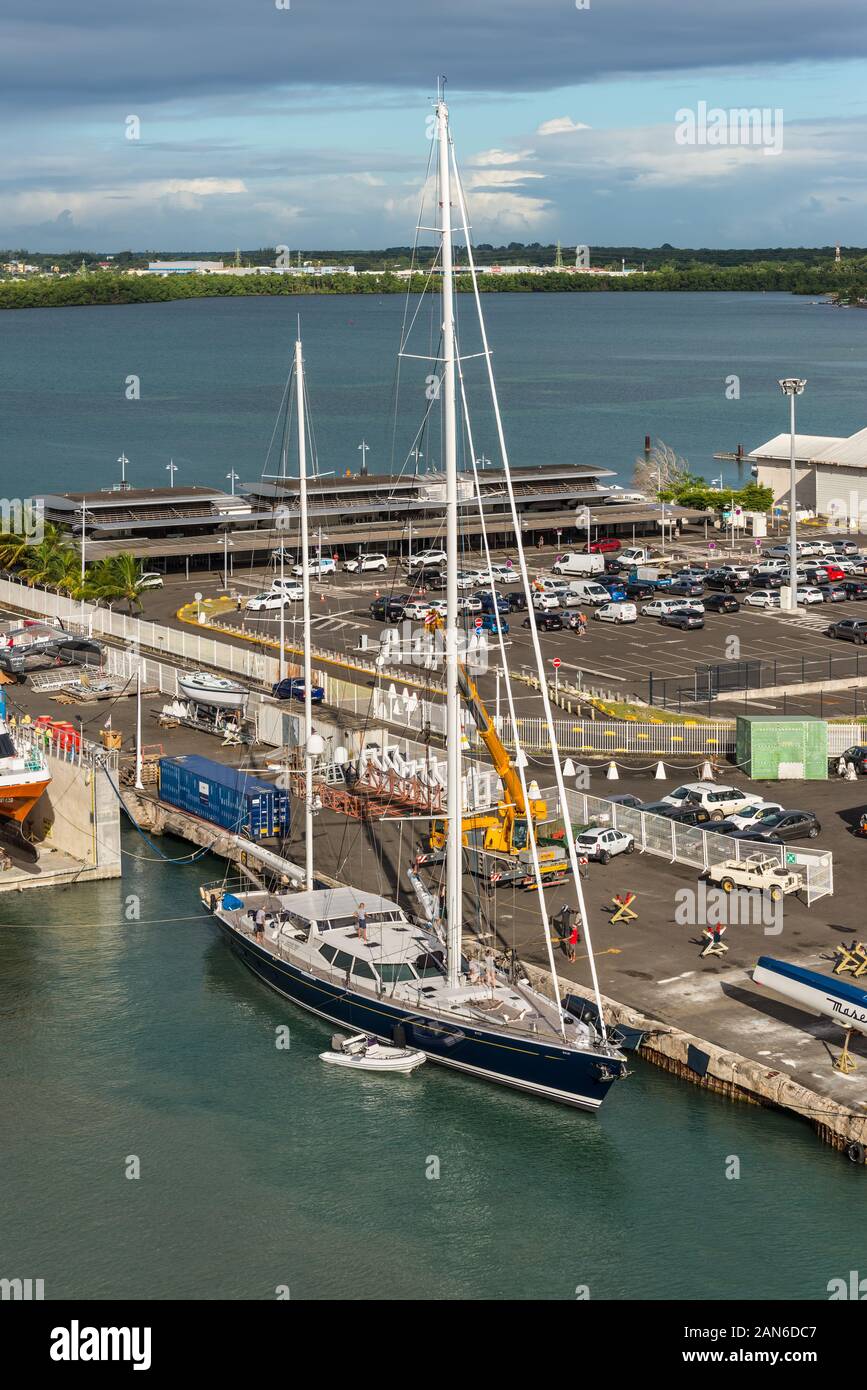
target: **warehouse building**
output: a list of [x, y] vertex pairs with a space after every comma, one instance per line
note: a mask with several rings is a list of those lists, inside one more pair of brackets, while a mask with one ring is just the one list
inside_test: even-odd
[[[795, 434], [796, 485], [796, 502], [798, 507], [861, 530], [859, 523], [867, 523], [867, 428], [846, 438]], [[748, 458], [758, 483], [773, 489], [774, 503], [788, 508], [790, 500], [790, 433], [778, 435], [750, 452]]]

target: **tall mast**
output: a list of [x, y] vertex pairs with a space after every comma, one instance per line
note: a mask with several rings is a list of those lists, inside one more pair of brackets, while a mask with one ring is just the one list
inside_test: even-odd
[[310, 645], [311, 623], [307, 496], [305, 399], [302, 346], [300, 332], [295, 345], [295, 357], [299, 466], [300, 517], [303, 602], [303, 675], [304, 685], [305, 813], [305, 887], [309, 892], [313, 888], [313, 759], [310, 749], [312, 733], [312, 671]]
[[455, 348], [453, 294], [453, 257], [451, 217], [448, 108], [441, 98], [436, 105], [438, 152], [442, 287], [442, 402], [443, 458], [446, 477], [446, 541], [447, 563], [445, 650], [447, 733], [447, 807], [448, 829], [446, 869], [447, 950], [448, 982], [452, 987], [458, 984], [461, 961], [462, 935], [462, 874], [461, 731], [458, 680], [457, 621], [458, 603], [457, 576], [459, 566], [457, 456], [455, 388]]

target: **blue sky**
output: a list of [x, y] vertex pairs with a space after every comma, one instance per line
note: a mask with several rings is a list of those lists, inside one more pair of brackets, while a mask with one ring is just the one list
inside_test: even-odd
[[[172, 0], [127, 6], [108, 0], [4, 0], [0, 29], [0, 244], [42, 250], [223, 248], [283, 244], [295, 249], [405, 245], [410, 239], [428, 150], [424, 127], [439, 70], [447, 75], [453, 130], [468, 185], [476, 240], [700, 246], [867, 244], [867, 7], [862, 0], [652, 0], [591, 0], [583, 10], [566, 0], [290, 0]], [[754, 145], [678, 145], [675, 113], [709, 105], [782, 111], [780, 152], [770, 156]], [[140, 119], [140, 139], [127, 139], [129, 116]]]

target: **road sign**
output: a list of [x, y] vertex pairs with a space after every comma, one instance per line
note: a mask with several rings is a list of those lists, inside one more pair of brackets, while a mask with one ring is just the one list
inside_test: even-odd
[[559, 657], [555, 657], [552, 662], [553, 668], [558, 669], [561, 665], [561, 660]]
[[483, 618], [480, 616], [476, 616], [474, 620], [474, 625], [477, 630], [481, 629], [483, 625]]
[[506, 562], [506, 566], [509, 570], [513, 567], [513, 562], [511, 558], [507, 558]]

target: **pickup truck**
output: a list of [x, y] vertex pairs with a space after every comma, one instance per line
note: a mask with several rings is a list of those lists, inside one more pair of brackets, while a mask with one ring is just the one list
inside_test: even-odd
[[800, 876], [781, 867], [779, 861], [773, 857], [756, 854], [741, 860], [728, 859], [707, 869], [706, 878], [720, 886], [724, 892], [730, 893], [737, 887], [767, 891], [772, 901], [778, 901], [785, 895], [796, 892], [803, 886]]

